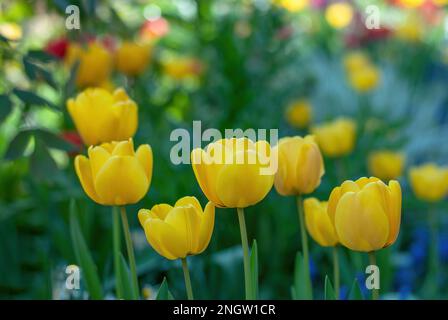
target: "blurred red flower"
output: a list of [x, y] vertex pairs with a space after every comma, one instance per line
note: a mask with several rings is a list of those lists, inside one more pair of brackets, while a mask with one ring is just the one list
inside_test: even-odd
[[63, 37], [58, 39], [52, 40], [48, 42], [44, 50], [46, 52], [60, 59], [64, 58], [66, 54], [69, 42], [67, 38]]

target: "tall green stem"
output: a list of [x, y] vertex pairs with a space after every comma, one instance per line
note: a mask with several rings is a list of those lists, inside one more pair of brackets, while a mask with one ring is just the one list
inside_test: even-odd
[[126, 245], [129, 262], [133, 291], [135, 299], [138, 299], [139, 293], [137, 275], [136, 265], [133, 247], [131, 235], [125, 207], [123, 205], [121, 208], [121, 216], [125, 238]]
[[[374, 265], [375, 266], [377, 265], [375, 251], [372, 251], [368, 253], [369, 257], [369, 261], [370, 265]], [[372, 300], [378, 300], [379, 298], [379, 289], [373, 288], [372, 291]]]
[[439, 275], [438, 242], [438, 218], [436, 210], [432, 210], [428, 213], [429, 225], [431, 233], [431, 239], [429, 255], [429, 268], [428, 272], [429, 278], [432, 284], [430, 292], [431, 298], [436, 298], [438, 293]]
[[245, 282], [245, 286], [246, 300], [250, 300], [254, 298], [251, 293], [252, 284], [250, 272], [250, 268], [249, 249], [247, 235], [245, 219], [244, 214], [244, 208], [237, 208], [239, 222], [240, 228], [241, 237], [243, 253], [244, 273]]
[[302, 244], [302, 248], [304, 260], [304, 269], [307, 276], [306, 278], [307, 280], [306, 286], [308, 294], [309, 299], [312, 299], [312, 295], [313, 295], [312, 291], [311, 278], [309, 264], [309, 253], [307, 233], [306, 232], [304, 219], [303, 202], [302, 197], [298, 195], [297, 200], [297, 204], [301, 236]]
[[113, 242], [114, 260], [114, 264], [116, 284], [116, 294], [118, 299], [123, 299], [124, 295], [124, 290], [122, 286], [122, 282], [117, 279], [121, 279], [120, 270], [120, 258], [121, 246], [120, 219], [119, 210], [117, 207], [113, 207]]
[[185, 283], [187, 294], [188, 300], [192, 300], [194, 299], [193, 294], [190, 276], [187, 262], [187, 258], [182, 258], [181, 261], [182, 261], [182, 265], [184, 276]]
[[333, 278], [334, 283], [334, 287], [336, 299], [339, 299], [340, 291], [340, 274], [339, 265], [338, 250], [337, 246], [334, 246], [332, 252], [333, 250], [333, 262], [334, 280]]

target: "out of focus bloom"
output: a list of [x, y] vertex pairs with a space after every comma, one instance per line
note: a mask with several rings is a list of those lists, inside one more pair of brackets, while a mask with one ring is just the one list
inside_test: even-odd
[[162, 17], [159, 18], [155, 20], [149, 20], [145, 21], [140, 30], [140, 36], [142, 40], [147, 41], [151, 41], [156, 40], [162, 37], [168, 33], [170, 29], [170, 27], [168, 21]]
[[433, 163], [428, 163], [421, 166], [411, 168], [409, 172], [410, 184], [416, 196], [420, 199], [432, 202], [440, 201], [448, 195], [448, 167], [440, 167]]
[[275, 178], [274, 184], [278, 193], [282, 195], [293, 195], [308, 194], [314, 191], [321, 183], [321, 178], [325, 173], [323, 160], [318, 145], [316, 144], [313, 136], [307, 136], [304, 138], [296, 136], [294, 137], [287, 137], [280, 139], [278, 145], [273, 148], [273, 153], [277, 154], [278, 158], [278, 169]]
[[328, 203], [328, 213], [335, 227], [340, 243], [352, 250], [365, 252], [369, 252], [381, 249], [391, 245], [396, 241], [399, 232], [401, 219], [401, 207], [402, 197], [400, 184], [397, 181], [393, 180], [387, 185], [377, 178], [373, 177], [369, 178], [364, 177], [354, 181], [344, 181], [340, 187], [334, 188], [330, 195]]
[[201, 62], [195, 58], [183, 57], [173, 57], [166, 59], [162, 62], [164, 73], [177, 80], [181, 80], [192, 77], [197, 76], [201, 74], [203, 70], [203, 66]]
[[21, 39], [22, 37], [22, 29], [20, 25], [16, 23], [8, 22], [3, 22], [5, 23], [0, 23], [0, 35], [1, 35], [6, 38], [13, 41], [17, 41]]
[[120, 88], [111, 93], [104, 89], [98, 88], [89, 88], [78, 94], [75, 99], [72, 98], [67, 101], [67, 109], [78, 131], [86, 145], [94, 145], [105, 142], [125, 140], [134, 136], [137, 129], [138, 121], [138, 112], [136, 103], [130, 99], [124, 90]]
[[102, 45], [96, 42], [90, 42], [85, 49], [77, 43], [70, 43], [65, 59], [67, 64], [70, 66], [79, 61], [76, 79], [76, 84], [80, 87], [96, 86], [102, 83], [108, 79], [112, 71], [113, 63], [113, 58], [111, 53]]
[[72, 145], [74, 150], [70, 151], [69, 155], [73, 157], [80, 153], [83, 147], [83, 142], [79, 134], [75, 131], [65, 131], [61, 133], [61, 138], [66, 141]]
[[69, 44], [69, 41], [65, 38], [59, 38], [48, 42], [45, 48], [45, 51], [50, 54], [60, 59], [64, 59], [65, 55], [66, 55]]
[[370, 64], [370, 60], [369, 58], [364, 52], [360, 51], [354, 51], [345, 55], [343, 62], [346, 72], [350, 73], [355, 72], [365, 67], [365, 66]]
[[368, 56], [362, 52], [358, 51], [354, 51], [346, 55], [344, 59], [344, 65], [350, 84], [356, 91], [361, 92], [366, 92], [376, 88], [381, 78], [380, 74], [380, 70], [372, 64]]
[[427, 1], [425, 0], [399, 0], [399, 3], [403, 6], [409, 8], [416, 8], [422, 5]]
[[370, 154], [368, 160], [368, 164], [369, 170], [372, 175], [377, 177], [385, 181], [396, 179], [401, 176], [403, 171], [405, 159], [404, 155], [402, 153], [389, 151], [377, 151]]
[[276, 0], [275, 3], [281, 7], [291, 12], [299, 12], [306, 8], [309, 4], [309, 0]]
[[294, 102], [290, 104], [286, 110], [285, 114], [285, 118], [289, 125], [293, 127], [302, 128], [306, 128], [309, 124], [311, 120], [312, 116], [312, 109], [310, 103], [306, 100], [301, 99]]
[[325, 18], [329, 25], [336, 29], [341, 29], [347, 27], [351, 22], [353, 18], [354, 13], [353, 8], [349, 3], [345, 2], [338, 2], [328, 5], [325, 11]]
[[310, 235], [319, 245], [324, 246], [335, 246], [338, 242], [338, 238], [335, 229], [329, 216], [327, 212], [327, 208], [328, 204], [326, 201], [320, 201], [315, 198], [309, 198], [304, 200], [304, 205], [305, 221], [306, 227]]
[[77, 175], [86, 194], [95, 202], [104, 205], [119, 205], [134, 204], [143, 198], [147, 192], [151, 183], [153, 163], [152, 149], [148, 144], [141, 145], [134, 153], [134, 147], [132, 139], [126, 141], [106, 143], [99, 146], [91, 146], [88, 150], [88, 157], [79, 154], [75, 159], [75, 167]]
[[132, 42], [127, 42], [122, 43], [120, 47], [118, 48], [115, 56], [116, 66], [117, 70], [125, 74], [130, 76], [134, 76], [143, 73], [147, 66], [150, 58], [151, 52], [151, 48], [149, 44], [139, 44]]
[[271, 166], [274, 157], [271, 157], [271, 149], [268, 141], [259, 141], [255, 143], [247, 138], [233, 139], [222, 139], [208, 145], [205, 150], [198, 148], [193, 150], [191, 154], [192, 164], [195, 176], [202, 190], [208, 199], [213, 202], [215, 206], [233, 208], [244, 208], [255, 204], [261, 201], [268, 193], [273, 186], [275, 170]]
[[422, 38], [424, 34], [424, 27], [423, 23], [421, 19], [418, 15], [414, 13], [409, 13], [405, 18], [397, 27], [395, 30], [395, 34], [398, 39], [408, 42], [412, 43], [419, 42]]
[[348, 118], [341, 117], [335, 120], [315, 126], [311, 130], [312, 134], [315, 135], [317, 143], [324, 154], [329, 157], [339, 157], [351, 153], [355, 145], [356, 133], [356, 125], [354, 121]]
[[139, 221], [145, 232], [148, 242], [156, 252], [168, 259], [172, 260], [198, 254], [204, 251], [207, 247], [210, 241], [214, 227], [215, 211], [214, 205], [209, 201], [204, 210], [203, 210], [198, 200], [194, 197], [183, 197], [176, 202], [174, 207], [168, 204], [161, 204], [153, 206], [151, 210], [145, 209], [139, 210], [138, 215]]

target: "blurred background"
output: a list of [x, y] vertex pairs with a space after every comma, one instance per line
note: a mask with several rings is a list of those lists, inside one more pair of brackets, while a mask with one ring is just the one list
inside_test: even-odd
[[[382, 179], [398, 178], [403, 188], [402, 225], [398, 241], [392, 246], [379, 252], [382, 298], [398, 299], [448, 298], [448, 203], [445, 196], [437, 201], [428, 201], [414, 194], [407, 169], [427, 162], [442, 166], [448, 164], [448, 18], [445, 0], [332, 1], [328, 0], [182, 0], [126, 1], [2, 0], [0, 7], [0, 299], [87, 299], [89, 295], [82, 280], [81, 290], [71, 291], [65, 288], [66, 265], [76, 264], [69, 227], [69, 205], [72, 198], [76, 200], [81, 229], [98, 271], [106, 298], [114, 299], [111, 208], [95, 205], [84, 193], [73, 169], [73, 156], [86, 150], [67, 112], [66, 100], [90, 86], [99, 86], [109, 91], [122, 86], [139, 107], [139, 127], [135, 138], [136, 144], [150, 143], [154, 154], [153, 180], [148, 195], [139, 203], [128, 208], [143, 298], [153, 299], [165, 275], [174, 298], [183, 298], [185, 294], [180, 262], [172, 262], [160, 256], [147, 244], [144, 233], [137, 220], [137, 210], [162, 202], [173, 203], [182, 196], [193, 195], [206, 202], [189, 165], [173, 165], [170, 160], [170, 132], [178, 127], [192, 131], [192, 120], [202, 120], [202, 128], [278, 128], [280, 136], [318, 133], [322, 126], [342, 117], [356, 124], [355, 145], [342, 155], [334, 156], [324, 151], [326, 172], [321, 185], [312, 196], [326, 200], [333, 187], [345, 180], [382, 173], [371, 158], [375, 152], [387, 150], [400, 155], [398, 168]], [[249, 240], [258, 239], [260, 297], [266, 299], [290, 299], [294, 276], [294, 257], [300, 246], [299, 227], [294, 198], [279, 196], [273, 189], [264, 201], [246, 210]], [[242, 299], [244, 294], [241, 249], [237, 218], [233, 209], [217, 209], [215, 229], [209, 248], [189, 261], [195, 295], [200, 299]], [[341, 249], [341, 299], [347, 299], [354, 280], [364, 281], [367, 256]], [[332, 274], [331, 251], [310, 240], [311, 268], [315, 298], [323, 298], [325, 274]], [[117, 63], [121, 48], [135, 43], [145, 46], [149, 52], [137, 71], [128, 70]], [[71, 29], [66, 10], [71, 3], [79, 8], [80, 29]], [[130, 54], [121, 51], [126, 61], [140, 59]], [[430, 229], [430, 221], [435, 215], [438, 222]]]

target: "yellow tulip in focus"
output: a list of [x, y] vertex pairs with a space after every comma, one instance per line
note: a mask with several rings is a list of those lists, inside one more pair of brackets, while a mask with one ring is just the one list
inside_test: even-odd
[[327, 212], [327, 202], [323, 201], [321, 202], [314, 198], [309, 198], [304, 200], [304, 205], [305, 221], [306, 227], [310, 235], [319, 245], [327, 247], [328, 246], [333, 246], [337, 245], [338, 241], [337, 235], [331, 220]]
[[299, 12], [306, 8], [309, 4], [309, 0], [277, 0], [276, 3], [280, 6], [291, 12]]
[[311, 120], [312, 114], [312, 110], [311, 106], [309, 102], [305, 100], [298, 100], [289, 105], [286, 111], [285, 116], [286, 120], [291, 126], [299, 128], [304, 128], [308, 126]]
[[121, 72], [125, 74], [130, 76], [134, 76], [143, 73], [147, 66], [150, 58], [151, 52], [151, 47], [147, 44], [139, 44], [132, 42], [123, 42], [117, 51], [115, 56], [116, 62], [116, 68]]
[[113, 63], [113, 59], [111, 53], [101, 45], [93, 41], [92, 43], [88, 44], [86, 48], [82, 48], [79, 44], [71, 43], [68, 48], [67, 54], [65, 59], [66, 63], [70, 66], [79, 61], [79, 65], [77, 70], [76, 83], [79, 87], [86, 87], [99, 85], [108, 79], [112, 71]]
[[196, 59], [192, 58], [184, 57], [171, 57], [162, 62], [163, 68], [165, 73], [174, 79], [181, 80], [199, 75], [202, 71], [203, 67], [200, 61]]
[[349, 73], [349, 81], [352, 87], [359, 92], [367, 92], [377, 87], [380, 80], [380, 72], [376, 67], [372, 65], [368, 65], [356, 71]]
[[133, 137], [137, 129], [138, 121], [138, 108], [134, 101], [130, 99], [124, 90], [120, 88], [111, 93], [104, 89], [98, 88], [89, 88], [78, 94], [75, 99], [72, 98], [67, 101], [67, 109], [81, 137], [86, 145], [94, 145], [105, 142], [114, 141], [121, 141]]
[[194, 197], [183, 197], [177, 201], [174, 207], [168, 204], [161, 204], [153, 206], [151, 210], [145, 209], [141, 209], [138, 213], [138, 218], [145, 232], [148, 242], [153, 248], [158, 253], [168, 259], [172, 260], [198, 254], [204, 251], [207, 247], [210, 241], [214, 226], [215, 208], [210, 201], [203, 210], [198, 200]]
[[304, 138], [296, 136], [294, 137], [288, 137], [280, 139], [278, 145], [272, 149], [278, 156], [278, 169], [275, 178], [275, 187], [278, 193], [282, 195], [297, 195], [308, 194], [314, 191], [321, 183], [321, 178], [325, 172], [323, 160], [318, 145], [316, 144], [313, 136], [307, 136]]
[[329, 25], [337, 29], [341, 29], [347, 27], [351, 22], [353, 18], [353, 8], [349, 3], [345, 2], [337, 2], [331, 4], [326, 8], [325, 13], [325, 17]]
[[354, 181], [347, 180], [339, 187], [334, 188], [330, 195], [328, 203], [328, 213], [335, 227], [337, 235], [341, 244], [352, 250], [366, 252], [375, 251], [393, 244], [397, 239], [400, 227], [401, 217], [401, 205], [402, 197], [400, 184], [396, 180], [391, 180], [387, 185], [377, 178], [373, 177], [369, 178], [364, 177]]
[[94, 201], [103, 205], [115, 205], [117, 206], [135, 203], [142, 199], [147, 192], [151, 183], [153, 163], [152, 149], [148, 144], [142, 145], [134, 153], [134, 148], [132, 138], [126, 141], [106, 143], [99, 146], [91, 146], [88, 150], [88, 158], [82, 155], [78, 155], [75, 159], [75, 167], [77, 175], [86, 194]]
[[311, 131], [315, 136], [317, 142], [324, 155], [331, 157], [339, 157], [351, 153], [355, 145], [356, 133], [356, 125], [354, 121], [348, 118], [343, 118], [341, 117], [333, 121], [315, 126]]
[[218, 207], [239, 208], [244, 208], [255, 204], [262, 200], [268, 193], [273, 186], [275, 170], [270, 167], [274, 157], [271, 157], [271, 149], [269, 143], [265, 141], [259, 141], [255, 143], [246, 138], [222, 139], [208, 145], [205, 150], [198, 148], [193, 150], [191, 154], [193, 171], [200, 187], [208, 199]]
[[369, 170], [372, 175], [377, 177], [382, 180], [387, 181], [392, 179], [396, 179], [401, 176], [403, 170], [405, 158], [403, 154], [397, 152], [385, 151], [377, 151], [370, 154], [368, 160], [368, 164]]
[[428, 163], [421, 166], [411, 168], [409, 173], [410, 183], [415, 195], [420, 199], [432, 202], [440, 201], [448, 195], [448, 167], [440, 167], [433, 163]]

